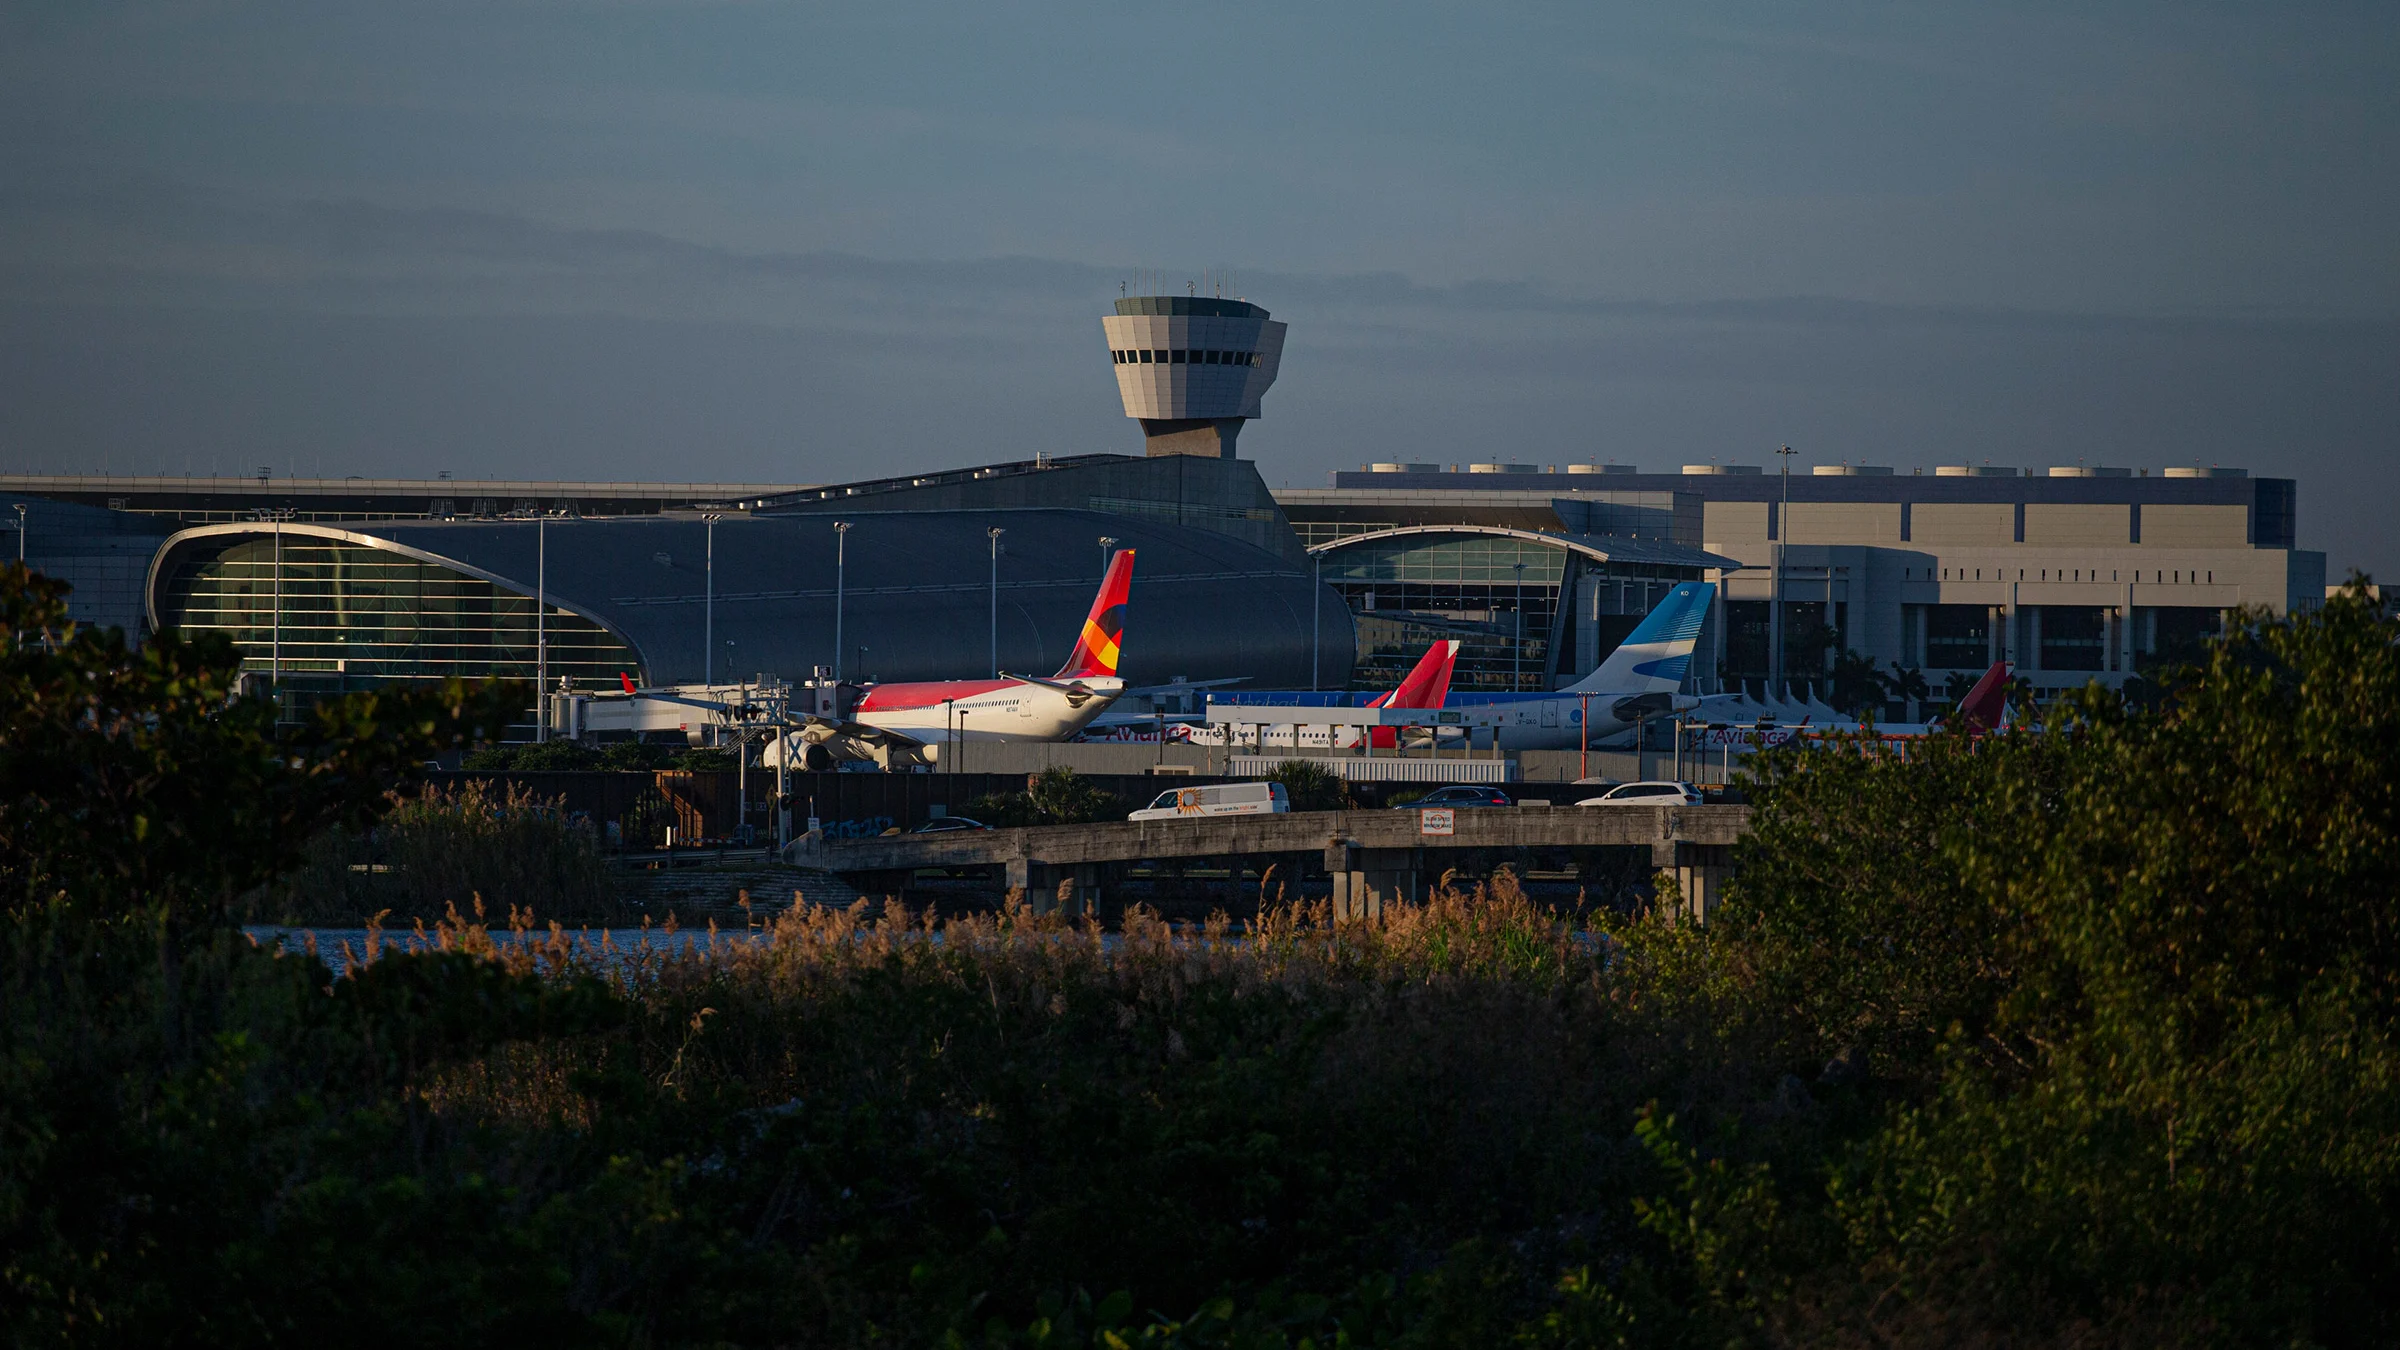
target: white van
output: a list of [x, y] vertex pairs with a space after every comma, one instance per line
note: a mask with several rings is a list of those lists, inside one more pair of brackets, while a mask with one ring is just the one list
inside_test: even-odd
[[1287, 813], [1291, 810], [1286, 788], [1281, 783], [1252, 782], [1172, 789], [1162, 792], [1145, 808], [1132, 812], [1127, 818], [1132, 821], [1171, 819], [1199, 816]]

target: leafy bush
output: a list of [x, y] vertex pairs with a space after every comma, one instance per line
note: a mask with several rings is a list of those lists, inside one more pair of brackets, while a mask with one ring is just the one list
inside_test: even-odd
[[601, 768], [619, 771], [650, 771], [669, 767], [675, 755], [670, 748], [634, 740], [610, 743], [600, 751]]
[[1290, 759], [1277, 764], [1268, 779], [1285, 787], [1292, 811], [1335, 811], [1355, 808], [1357, 804], [1351, 796], [1347, 782], [1318, 762], [1305, 759]]
[[450, 790], [425, 787], [414, 795], [396, 794], [384, 817], [368, 831], [339, 827], [313, 839], [300, 868], [251, 900], [252, 917], [280, 923], [352, 926], [381, 911], [408, 919], [438, 920], [452, 906], [471, 906], [478, 897], [497, 912], [520, 907], [570, 921], [621, 923], [637, 921], [624, 902], [589, 821], [568, 820], [557, 799], [540, 797], [529, 788], [471, 780]]
[[1079, 778], [1071, 768], [1055, 767], [1028, 776], [1026, 791], [987, 793], [971, 801], [961, 813], [990, 826], [1005, 827], [1085, 823], [1123, 819], [1129, 808], [1113, 794]]

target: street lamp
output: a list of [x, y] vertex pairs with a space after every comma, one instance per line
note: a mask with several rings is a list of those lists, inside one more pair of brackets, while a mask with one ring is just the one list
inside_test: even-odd
[[1117, 538], [1103, 535], [1098, 538], [1098, 544], [1101, 552], [1102, 578], [1105, 580], [1109, 564], [1113, 555], [1113, 551], [1118, 542]]
[[1512, 689], [1521, 689], [1521, 672], [1524, 636], [1522, 579], [1526, 564], [1522, 560], [1511, 564], [1515, 574], [1515, 595], [1514, 604], [1516, 633], [1512, 659]]
[[1006, 532], [1004, 527], [989, 527], [986, 532], [991, 542], [990, 565], [990, 642], [992, 678], [998, 679], [1000, 671], [997, 650], [997, 610], [998, 606], [997, 557], [1001, 539]]
[[1312, 693], [1321, 690], [1321, 677], [1320, 673], [1321, 653], [1322, 565], [1323, 553], [1313, 553], [1312, 558], [1314, 566], [1314, 585], [1312, 589]]
[[834, 647], [834, 680], [837, 685], [842, 681], [843, 628], [846, 560], [846, 536], [852, 526], [849, 522], [837, 521], [832, 524], [837, 536], [837, 584]]
[[282, 595], [281, 588], [282, 555], [280, 531], [281, 517], [275, 519], [273, 534], [274, 543], [271, 624], [271, 685], [277, 688], [278, 720], [280, 720], [280, 624]]
[[1770, 616], [1770, 673], [1775, 682], [1782, 683], [1787, 675], [1785, 661], [1787, 640], [1784, 631], [1787, 619], [1784, 602], [1784, 578], [1786, 567], [1786, 546], [1790, 529], [1789, 506], [1789, 459], [1797, 452], [1787, 445], [1775, 452], [1781, 459], [1781, 504], [1776, 524]]
[[546, 533], [547, 513], [537, 515], [537, 588], [536, 603], [537, 669], [536, 689], [537, 697], [537, 743], [547, 743], [549, 727], [549, 697], [547, 673], [546, 620]]
[[715, 525], [721, 517], [721, 513], [711, 512], [703, 514], [706, 525], [704, 630], [704, 685], [713, 686], [714, 639], [713, 634], [713, 535]]

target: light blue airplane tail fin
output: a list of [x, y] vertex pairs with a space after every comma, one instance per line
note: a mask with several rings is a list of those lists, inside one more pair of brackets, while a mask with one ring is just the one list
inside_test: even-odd
[[1624, 694], [1676, 691], [1682, 685], [1716, 588], [1712, 583], [1688, 582], [1677, 585], [1591, 675], [1562, 692]]

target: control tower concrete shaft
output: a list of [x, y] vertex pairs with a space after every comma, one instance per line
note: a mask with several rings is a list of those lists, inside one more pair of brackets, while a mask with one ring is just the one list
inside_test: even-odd
[[1261, 416], [1261, 398], [1276, 378], [1287, 325], [1270, 319], [1267, 310], [1244, 301], [1202, 297], [1142, 296], [1121, 298], [1103, 321], [1126, 413], [1142, 423], [1151, 456], [1186, 455], [1233, 458], [1242, 422]]

